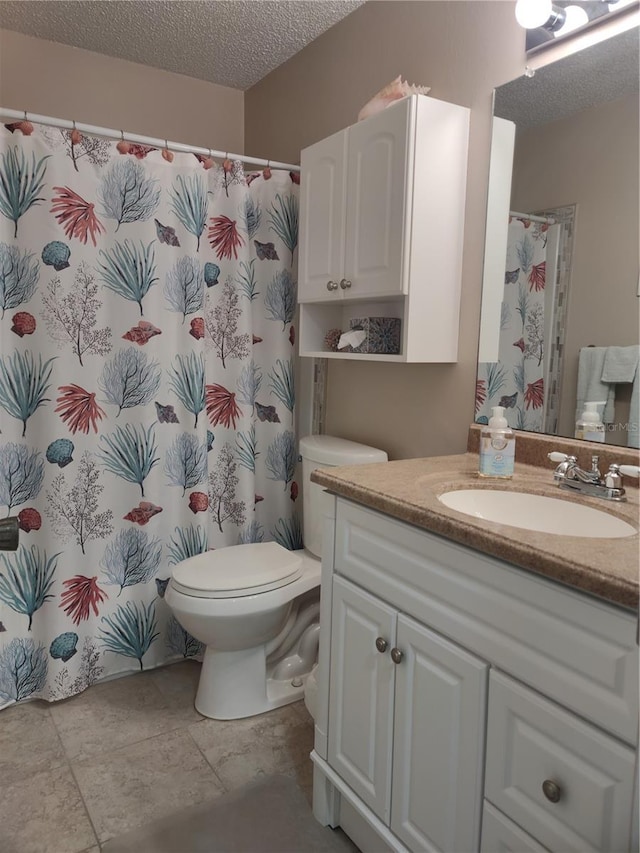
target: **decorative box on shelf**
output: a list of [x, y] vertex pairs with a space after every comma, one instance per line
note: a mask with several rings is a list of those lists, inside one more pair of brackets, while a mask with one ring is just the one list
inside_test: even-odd
[[359, 353], [386, 354], [391, 355], [400, 353], [401, 341], [401, 319], [392, 317], [367, 317], [363, 318], [354, 318], [350, 320], [350, 330], [360, 329], [366, 333], [364, 341], [356, 347], [349, 347], [348, 351]]

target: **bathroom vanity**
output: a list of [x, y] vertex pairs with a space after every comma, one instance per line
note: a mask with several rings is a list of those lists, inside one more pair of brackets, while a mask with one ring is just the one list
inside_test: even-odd
[[[321, 823], [342, 827], [363, 851], [519, 851], [628, 851], [637, 849], [638, 623], [638, 535], [616, 539], [548, 535], [476, 519], [444, 507], [437, 495], [462, 486], [508, 489], [559, 497], [550, 471], [518, 463], [512, 482], [478, 481], [476, 454], [316, 471], [312, 479], [328, 488], [323, 565], [319, 695], [314, 753], [314, 813]], [[610, 507], [591, 499], [589, 504], [638, 525], [637, 490], [630, 490], [630, 502]]]

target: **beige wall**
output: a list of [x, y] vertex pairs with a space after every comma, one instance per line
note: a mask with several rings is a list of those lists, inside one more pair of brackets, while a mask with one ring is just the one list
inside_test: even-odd
[[370, 2], [353, 13], [245, 93], [245, 139], [247, 150], [269, 151], [270, 156], [297, 162], [300, 149], [354, 122], [363, 103], [400, 72], [410, 82], [431, 86], [432, 96], [471, 107], [471, 128], [465, 228], [459, 358], [456, 365], [409, 365], [329, 360], [326, 432], [381, 447], [395, 459], [464, 451], [467, 431], [473, 416], [493, 87], [519, 76], [524, 64], [524, 32], [515, 22], [513, 2], [474, 0], [431, 2]]
[[[559, 428], [559, 435], [573, 435], [575, 423], [576, 387], [579, 349], [584, 346], [634, 345], [640, 340], [638, 286], [639, 224], [638, 197], [639, 164], [638, 159], [638, 98], [633, 95], [607, 103], [517, 135], [514, 162], [512, 208], [521, 211], [530, 211], [577, 203], [575, 237], [565, 339], [565, 365], [563, 373]], [[616, 420], [628, 419], [629, 392], [616, 395], [622, 404], [616, 407]], [[607, 441], [626, 444], [626, 433], [609, 433]]]
[[244, 153], [244, 96], [241, 91], [80, 49], [0, 29], [0, 106], [117, 129], [194, 145]]

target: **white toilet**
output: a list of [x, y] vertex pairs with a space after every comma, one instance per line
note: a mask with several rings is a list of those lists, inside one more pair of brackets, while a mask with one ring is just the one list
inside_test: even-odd
[[252, 716], [297, 700], [303, 695], [305, 681], [316, 661], [319, 636], [319, 592], [321, 565], [322, 513], [323, 488], [309, 481], [314, 468], [387, 461], [387, 454], [374, 448], [331, 436], [315, 435], [300, 440], [303, 482], [303, 550], [289, 551], [275, 542], [236, 545], [209, 551], [186, 560], [175, 566], [164, 598], [180, 624], [206, 647], [195, 705], [203, 716], [224, 720]]

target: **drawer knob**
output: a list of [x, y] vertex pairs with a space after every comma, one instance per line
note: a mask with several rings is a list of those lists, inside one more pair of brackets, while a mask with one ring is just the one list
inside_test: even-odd
[[352, 282], [343, 278], [340, 282], [340, 286], [344, 291], [352, 286]]
[[383, 637], [378, 637], [375, 642], [376, 648], [378, 652], [383, 653], [387, 651], [388, 645], [387, 641]]
[[395, 664], [399, 664], [403, 658], [403, 652], [395, 646], [391, 651], [391, 656], [392, 660]]
[[334, 291], [338, 289], [338, 283], [335, 281], [332, 280], [328, 281], [326, 286], [328, 291]]
[[542, 785], [542, 788], [544, 795], [550, 802], [555, 803], [559, 802], [561, 798], [561, 788], [557, 783], [551, 780], [545, 780]]

